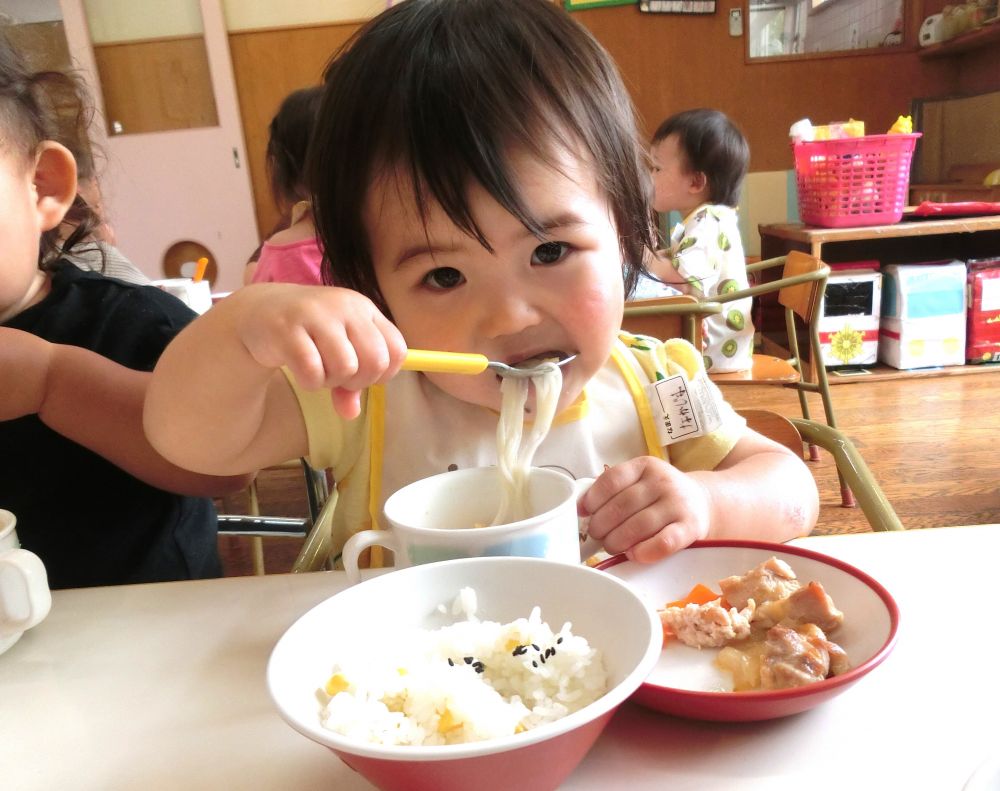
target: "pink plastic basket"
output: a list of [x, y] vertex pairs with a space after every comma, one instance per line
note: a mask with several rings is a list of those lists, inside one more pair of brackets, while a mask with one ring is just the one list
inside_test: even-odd
[[907, 134], [877, 135], [793, 144], [800, 218], [804, 224], [826, 227], [847, 227], [895, 223], [901, 219], [908, 197], [910, 165], [914, 148], [920, 133]]

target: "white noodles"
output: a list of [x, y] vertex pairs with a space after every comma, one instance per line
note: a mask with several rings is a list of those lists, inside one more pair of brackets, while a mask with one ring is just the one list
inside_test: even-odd
[[542, 365], [539, 374], [529, 377], [536, 391], [536, 409], [535, 418], [526, 437], [523, 437], [524, 413], [529, 387], [529, 378], [503, 376], [501, 383], [502, 405], [497, 431], [498, 467], [501, 475], [502, 487], [500, 508], [492, 524], [496, 525], [514, 522], [532, 516], [528, 499], [527, 478], [535, 452], [549, 431], [556, 411], [562, 384], [562, 370], [556, 365]]

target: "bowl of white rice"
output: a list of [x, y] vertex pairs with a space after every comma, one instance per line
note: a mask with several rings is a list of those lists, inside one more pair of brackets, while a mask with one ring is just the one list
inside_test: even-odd
[[291, 626], [273, 649], [267, 672], [268, 687], [282, 717], [301, 734], [329, 748], [380, 789], [405, 791], [467, 789], [556, 789], [584, 757], [617, 708], [642, 683], [659, 657], [663, 635], [656, 611], [623, 582], [610, 574], [584, 566], [533, 558], [491, 557], [455, 560], [417, 566], [378, 576], [338, 593], [310, 610]]

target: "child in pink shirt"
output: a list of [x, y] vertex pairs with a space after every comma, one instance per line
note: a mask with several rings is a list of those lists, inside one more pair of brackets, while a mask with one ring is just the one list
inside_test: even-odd
[[296, 90], [283, 101], [269, 128], [270, 135], [267, 151], [267, 166], [274, 200], [279, 207], [291, 206], [289, 227], [274, 234], [262, 246], [256, 265], [249, 263], [247, 282], [288, 282], [315, 285], [323, 284], [320, 268], [323, 255], [316, 235], [308, 189], [304, 182], [303, 171], [309, 139], [319, 106], [320, 87]]

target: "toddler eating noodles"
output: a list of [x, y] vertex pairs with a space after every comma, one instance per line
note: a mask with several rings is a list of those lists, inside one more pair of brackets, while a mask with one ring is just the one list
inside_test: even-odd
[[[265, 284], [238, 291], [184, 329], [158, 362], [146, 402], [146, 430], [153, 445], [170, 461], [204, 473], [236, 474], [302, 455], [315, 467], [331, 467], [341, 493], [333, 528], [337, 547], [356, 531], [379, 525], [385, 497], [408, 483], [451, 469], [497, 465], [496, 431], [502, 391], [497, 377], [400, 371], [407, 347], [476, 353], [510, 364], [577, 355], [562, 367], [562, 386], [551, 427], [534, 454], [534, 464], [597, 480], [578, 504], [606, 551], [652, 562], [703, 538], [748, 537], [779, 541], [810, 532], [819, 507], [812, 474], [789, 451], [748, 429], [705, 376], [701, 354], [683, 340], [660, 341], [621, 333], [622, 306], [654, 244], [648, 200], [648, 168], [629, 97], [609, 56], [584, 28], [547, 0], [406, 0], [367, 23], [329, 65], [307, 168], [316, 223], [329, 268], [341, 287]], [[524, 410], [534, 420], [539, 399], [529, 391]]]

